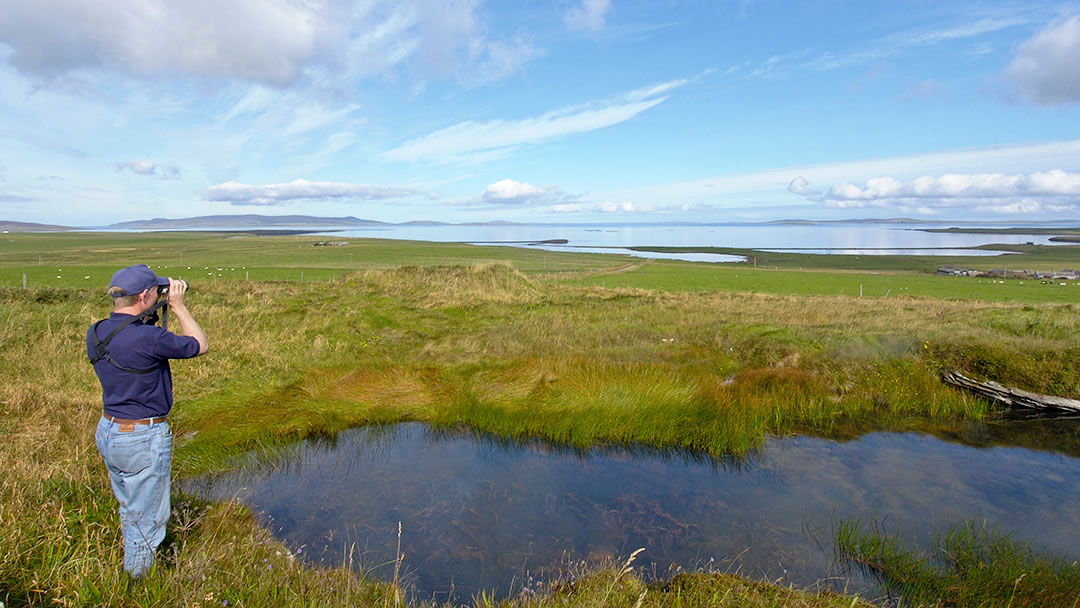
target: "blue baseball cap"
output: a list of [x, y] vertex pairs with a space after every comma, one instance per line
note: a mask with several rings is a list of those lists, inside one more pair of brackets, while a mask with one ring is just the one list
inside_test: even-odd
[[137, 264], [117, 271], [112, 277], [109, 289], [119, 287], [121, 292], [113, 294], [113, 298], [138, 294], [153, 286], [169, 286], [169, 279], [157, 276], [146, 264]]

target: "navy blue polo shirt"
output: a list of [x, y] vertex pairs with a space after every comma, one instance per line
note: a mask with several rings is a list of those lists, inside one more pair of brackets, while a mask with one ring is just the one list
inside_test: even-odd
[[[192, 358], [199, 354], [199, 342], [193, 337], [176, 335], [156, 326], [134, 322], [122, 329], [108, 345], [108, 353], [120, 365], [137, 370], [155, 368], [150, 373], [136, 374], [123, 371], [104, 358], [93, 365], [102, 387], [102, 396], [105, 413], [118, 418], [141, 419], [168, 415], [172, 405], [172, 381], [168, 360]], [[112, 330], [133, 315], [114, 313], [96, 327], [97, 339], [104, 340]], [[87, 333], [87, 354], [91, 359], [95, 351], [95, 341], [90, 333], [94, 328]]]

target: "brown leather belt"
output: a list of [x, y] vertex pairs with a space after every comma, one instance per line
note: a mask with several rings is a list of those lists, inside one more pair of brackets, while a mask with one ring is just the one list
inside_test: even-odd
[[111, 422], [123, 425], [150, 425], [159, 424], [167, 420], [167, 416], [147, 419], [127, 419], [117, 418], [103, 412], [103, 417]]

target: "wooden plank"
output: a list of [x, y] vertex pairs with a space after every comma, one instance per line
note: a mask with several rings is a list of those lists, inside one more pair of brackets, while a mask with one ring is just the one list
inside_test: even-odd
[[941, 376], [946, 383], [957, 386], [984, 397], [1007, 406], [1080, 412], [1080, 400], [1034, 393], [1014, 388], [1005, 387], [995, 382], [979, 382], [954, 371], [947, 371]]

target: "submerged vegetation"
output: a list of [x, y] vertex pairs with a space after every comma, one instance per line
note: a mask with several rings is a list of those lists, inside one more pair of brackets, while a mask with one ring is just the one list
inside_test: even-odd
[[[116, 266], [147, 261], [161, 273], [191, 277], [190, 307], [211, 338], [210, 356], [175, 364], [174, 474], [183, 477], [230, 466], [243, 454], [374, 422], [421, 421], [444, 427], [467, 427], [505, 437], [537, 437], [578, 447], [613, 441], [683, 447], [716, 455], [745, 454], [769, 435], [804, 433], [843, 438], [876, 429], [928, 431], [996, 415], [985, 402], [940, 383], [940, 370], [950, 368], [1036, 392], [1080, 398], [1076, 309], [1059, 291], [1027, 291], [1020, 299], [913, 297], [952, 279], [917, 275], [824, 274], [848, 287], [891, 279], [913, 287], [871, 297], [821, 290], [822, 279], [807, 282], [804, 272], [770, 270], [763, 289], [739, 289], [734, 274], [753, 270], [680, 263], [627, 265], [626, 258], [495, 248], [357, 240], [344, 247], [310, 247], [319, 238], [168, 235], [10, 235], [0, 259], [0, 363], [6, 373], [0, 395], [0, 600], [6, 605], [64, 605], [397, 605], [399, 590], [350, 570], [349, 554], [335, 567], [305, 565], [238, 504], [196, 504], [178, 495], [165, 558], [145, 583], [124, 579], [114, 504], [91, 435], [100, 411], [100, 390], [83, 353], [86, 327], [108, 312], [102, 288]], [[665, 605], [860, 606], [858, 598], [802, 593], [718, 573], [687, 575], [651, 584], [634, 571], [610, 564], [591, 566], [578, 578], [539, 595], [504, 600], [513, 606], [658, 606]], [[1006, 605], [1012, 595], [949, 594], [928, 586], [919, 600], [928, 605]], [[944, 586], [969, 586], [990, 589], [981, 579], [960, 577]], [[1065, 568], [1062, 588], [1080, 587], [1080, 575]], [[29, 288], [18, 286], [21, 274], [31, 274]]]

